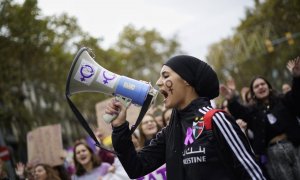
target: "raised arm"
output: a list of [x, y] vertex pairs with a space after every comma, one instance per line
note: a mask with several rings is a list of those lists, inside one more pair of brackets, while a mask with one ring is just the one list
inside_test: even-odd
[[292, 88], [285, 96], [285, 104], [291, 109], [298, 115], [300, 115], [299, 113], [300, 111], [300, 58], [298, 55], [298, 57], [292, 60], [288, 61], [286, 68], [287, 67], [293, 77]]
[[287, 69], [290, 71], [293, 76], [293, 77], [298, 78], [300, 77], [300, 58], [298, 55], [298, 57], [292, 60], [288, 61], [287, 65]]
[[242, 119], [248, 122], [251, 119], [248, 117], [252, 117], [250, 115], [250, 109], [241, 104], [238, 100], [238, 97], [236, 93], [235, 95], [235, 91], [226, 86], [222, 84], [220, 86], [220, 93], [224, 98], [228, 100], [228, 108], [231, 114], [237, 119]]

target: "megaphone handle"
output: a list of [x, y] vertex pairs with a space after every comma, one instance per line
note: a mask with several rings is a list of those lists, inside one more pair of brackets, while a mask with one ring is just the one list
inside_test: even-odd
[[[115, 97], [117, 101], [119, 101], [127, 108], [131, 102], [132, 100], [128, 98], [118, 95]], [[115, 120], [117, 116], [115, 113], [114, 115], [108, 114], [104, 114], [103, 117], [104, 121], [109, 124], [110, 123], [114, 120]]]

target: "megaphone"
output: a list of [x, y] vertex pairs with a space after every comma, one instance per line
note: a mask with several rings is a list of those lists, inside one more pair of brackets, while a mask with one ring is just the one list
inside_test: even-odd
[[[152, 87], [150, 83], [146, 83], [142, 81], [140, 81], [124, 76], [119, 75], [108, 70], [101, 66], [90, 56], [88, 48], [84, 47], [79, 50], [71, 66], [70, 72], [67, 81], [67, 86], [66, 90], [67, 95], [71, 96], [73, 94], [83, 92], [97, 92], [106, 94], [114, 96], [126, 106], [131, 103], [142, 107], [148, 95], [152, 96], [151, 101], [152, 105], [157, 96], [158, 92], [155, 88]], [[116, 118], [116, 115], [105, 114], [103, 118], [105, 122], [109, 123]]]

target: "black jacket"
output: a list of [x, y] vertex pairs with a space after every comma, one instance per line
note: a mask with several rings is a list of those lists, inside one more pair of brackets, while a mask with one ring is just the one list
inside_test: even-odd
[[[112, 139], [114, 148], [123, 166], [130, 178], [137, 178], [145, 175], [153, 171], [165, 163], [167, 170], [167, 178], [171, 180], [195, 179], [265, 179], [260, 169], [254, 160], [254, 155], [248, 142], [245, 136], [233, 119], [222, 112], [219, 112], [214, 115], [212, 121], [213, 131], [204, 129], [201, 135], [191, 144], [187, 146], [183, 145], [184, 140], [181, 119], [176, 118], [176, 111], [173, 111], [170, 125], [163, 129], [157, 134], [156, 138], [151, 141], [150, 145], [145, 147], [141, 151], [136, 152], [131, 141], [131, 137], [127, 122], [117, 128], [113, 128]], [[192, 102], [194, 115], [201, 118], [211, 107], [208, 100], [200, 99]], [[187, 157], [187, 155], [192, 155], [198, 153], [200, 157]], [[192, 146], [199, 143], [198, 149]], [[200, 147], [204, 148], [204, 151], [200, 152]], [[200, 156], [200, 153], [204, 153], [204, 156]]]
[[[234, 117], [244, 119], [248, 124], [248, 128], [252, 130], [254, 135], [253, 141], [253, 146], [255, 153], [260, 155], [265, 154], [269, 142], [272, 138], [280, 133], [284, 133], [287, 134], [289, 140], [297, 147], [300, 143], [300, 128], [299, 123], [296, 117], [300, 112], [300, 78], [294, 78], [293, 81], [292, 90], [288, 92], [282, 96], [275, 96], [270, 99], [270, 103], [268, 107], [266, 105], [258, 103], [248, 107], [241, 105], [235, 97], [229, 101], [228, 106], [229, 110]], [[275, 118], [277, 122], [269, 123], [267, 116], [268, 114], [272, 114]]]

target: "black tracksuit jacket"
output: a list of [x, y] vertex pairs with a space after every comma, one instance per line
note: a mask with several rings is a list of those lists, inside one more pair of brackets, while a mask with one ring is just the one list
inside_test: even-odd
[[[235, 122], [233, 118], [222, 112], [217, 112], [212, 119], [212, 130], [206, 130], [205, 128], [199, 138], [194, 138], [194, 143], [184, 146], [184, 133], [181, 120], [176, 114], [176, 110], [173, 110], [171, 120], [169, 125], [161, 130], [151, 142], [148, 146], [145, 147], [137, 153], [131, 140], [131, 136], [128, 122], [118, 127], [113, 128], [112, 139], [114, 148], [123, 166], [130, 178], [137, 178], [145, 175], [155, 170], [165, 163], [167, 170], [167, 179], [172, 180], [207, 180], [252, 179], [265, 179], [260, 168], [255, 161], [254, 155], [246, 137]], [[204, 98], [199, 98], [191, 103], [188, 107], [192, 118], [192, 123], [194, 116], [202, 117], [211, 107], [208, 99]]]

